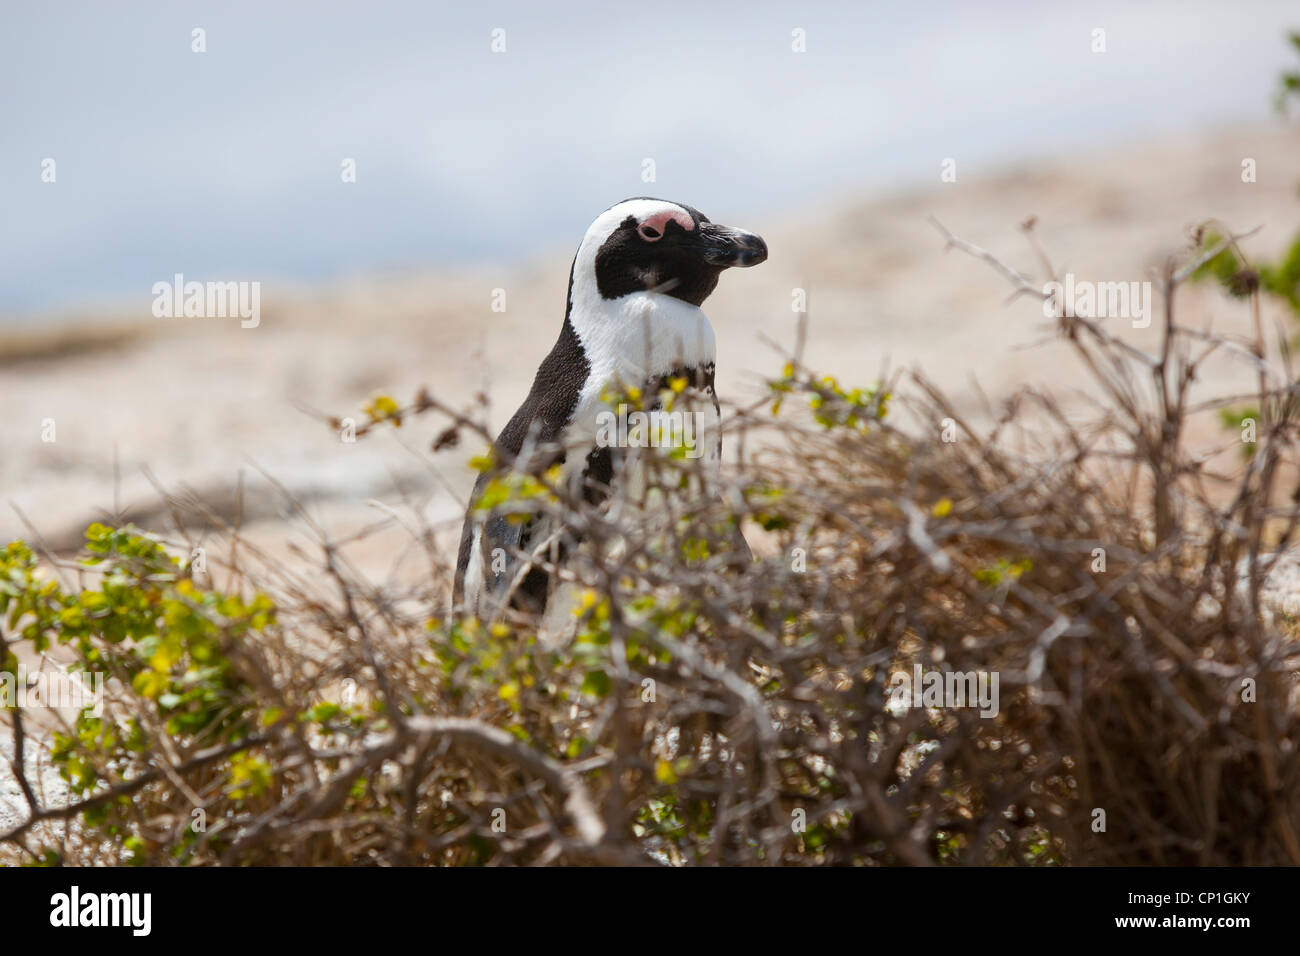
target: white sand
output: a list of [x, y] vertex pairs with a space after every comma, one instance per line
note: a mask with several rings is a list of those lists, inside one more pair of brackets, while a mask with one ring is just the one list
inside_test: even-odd
[[[499, 428], [520, 400], [561, 325], [569, 252], [558, 250], [531, 263], [470, 273], [377, 277], [310, 291], [264, 287], [261, 327], [243, 330], [231, 319], [152, 319], [143, 300], [133, 318], [147, 324], [145, 337], [120, 349], [3, 366], [5, 415], [0, 416], [0, 498], [14, 502], [54, 544], [73, 544], [85, 523], [114, 507], [114, 448], [121, 464], [117, 498], [125, 507], [155, 501], [141, 465], [170, 487], [186, 482], [207, 492], [232, 485], [241, 466], [249, 472], [252, 503], [274, 504], [251, 469], [256, 462], [343, 528], [375, 517], [369, 497], [392, 499], [394, 477], [454, 525], [462, 503], [438, 485], [430, 463], [458, 496], [468, 492], [470, 446], [428, 456], [428, 442], [442, 425], [430, 419], [350, 445], [295, 408], [296, 401], [337, 414], [353, 413], [378, 390], [406, 401], [424, 384], [445, 401], [467, 405], [480, 387], [491, 395], [493, 425]], [[754, 396], [759, 373], [778, 371], [781, 361], [759, 337], [793, 343], [792, 289], [806, 288], [810, 312], [809, 362], [850, 382], [871, 382], [887, 358], [896, 365], [918, 363], [950, 392], [970, 397], [973, 378], [995, 399], [1031, 382], [1063, 390], [1085, 381], [1062, 343], [1025, 349], [1050, 333], [1038, 306], [1026, 299], [1007, 306], [1008, 287], [984, 265], [943, 247], [926, 217], [933, 213], [964, 238], [989, 247], [1041, 280], [1036, 259], [1017, 226], [1032, 213], [1053, 258], [1083, 279], [1137, 281], [1182, 243], [1194, 222], [1216, 215], [1238, 230], [1265, 225], [1247, 250], [1271, 258], [1300, 227], [1296, 132], [1279, 124], [1106, 150], [1055, 164], [983, 174], [973, 169], [921, 193], [880, 199], [847, 197], [783, 222], [745, 222], [769, 240], [771, 260], [758, 268], [726, 274], [707, 307], [719, 341], [719, 389], [724, 398]], [[1247, 332], [1247, 310], [1210, 288], [1185, 290], [1179, 303], [1184, 323]], [[1250, 387], [1245, 369], [1224, 361], [1202, 381], [1203, 392]], [[25, 533], [15, 513], [0, 507], [0, 537]], [[1242, 184], [1239, 166], [1244, 155], [1257, 159], [1259, 182]], [[490, 311], [492, 289], [507, 290], [508, 312]], [[42, 421], [56, 422], [56, 442], [41, 442]], [[1151, 330], [1124, 332], [1137, 344], [1155, 340]], [[679, 197], [708, 210], [707, 196]], [[1287, 321], [1271, 306], [1269, 320]]]

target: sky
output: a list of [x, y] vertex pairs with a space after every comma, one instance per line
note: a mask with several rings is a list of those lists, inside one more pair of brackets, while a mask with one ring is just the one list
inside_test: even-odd
[[[463, 263], [513, 261], [575, 245], [597, 212], [630, 195], [652, 195], [690, 203], [720, 221], [745, 224], [848, 194], [885, 193], [937, 180], [942, 159], [956, 157], [964, 174], [1086, 148], [1116, 150], [1147, 136], [1266, 118], [1279, 71], [1297, 65], [1284, 34], [1300, 26], [1297, 0], [1190, 0], [792, 3], [736, 2], [575, 3], [299, 2], [0, 2], [0, 323], [33, 322], [42, 312], [126, 305], [148, 313], [152, 284], [181, 272], [189, 279], [315, 282], [382, 271], [453, 268]], [[1097, 29], [1105, 30], [1105, 53], [1092, 52]], [[355, 182], [342, 181], [346, 159], [355, 161]], [[204, 53], [193, 50], [195, 29], [203, 30]]]

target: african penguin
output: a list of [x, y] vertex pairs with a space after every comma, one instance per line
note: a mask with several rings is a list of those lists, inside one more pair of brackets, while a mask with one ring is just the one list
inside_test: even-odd
[[[708, 396], [714, 428], [706, 456], [712, 463], [720, 459], [719, 408], [714, 388], [715, 334], [700, 306], [713, 291], [724, 268], [758, 265], [768, 257], [764, 240], [750, 232], [715, 224], [691, 206], [645, 197], [625, 200], [604, 211], [589, 227], [572, 262], [564, 322], [554, 347], [541, 363], [527, 397], [499, 435], [496, 446], [511, 459], [525, 448], [558, 447], [550, 462], [562, 461], [567, 477], [580, 473], [584, 497], [595, 503], [614, 477], [612, 451], [597, 442], [598, 414], [607, 407], [608, 385], [639, 386], [649, 395], [672, 379], [685, 377], [691, 388]], [[492, 476], [485, 472], [476, 483], [460, 541], [453, 600], [481, 614], [510, 587], [519, 569], [514, 553], [540, 547], [543, 531], [535, 518], [519, 524], [494, 514], [485, 518], [473, 508]], [[535, 611], [545, 610], [551, 585], [548, 574], [534, 566], [510, 594], [511, 605]]]

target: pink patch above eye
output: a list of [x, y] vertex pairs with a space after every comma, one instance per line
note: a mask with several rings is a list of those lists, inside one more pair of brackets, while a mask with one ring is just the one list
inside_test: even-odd
[[669, 222], [675, 222], [688, 232], [696, 227], [690, 215], [683, 210], [672, 210], [657, 213], [642, 220], [638, 227], [638, 231], [643, 238], [649, 241], [654, 241], [662, 237]]

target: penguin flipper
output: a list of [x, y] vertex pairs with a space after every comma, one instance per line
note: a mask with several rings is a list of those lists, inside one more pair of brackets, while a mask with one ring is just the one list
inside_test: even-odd
[[[590, 366], [567, 313], [558, 340], [539, 368], [529, 394], [497, 438], [495, 445], [506, 462], [514, 461], [529, 440], [537, 449], [556, 444], [576, 407]], [[532, 520], [512, 523], [499, 516], [479, 517], [474, 507], [494, 473], [483, 473], [476, 481], [460, 542], [454, 588], [454, 600], [472, 610], [482, 605], [482, 598], [501, 590], [503, 596], [509, 590], [518, 569], [517, 553], [527, 548], [529, 541], [537, 531]], [[510, 596], [511, 605], [544, 607], [550, 578], [542, 569], [534, 567]], [[533, 463], [533, 467], [543, 471], [546, 463]], [[563, 461], [562, 450], [555, 458]]]
[[492, 477], [485, 472], [476, 482], [461, 536], [454, 587], [454, 600], [469, 610], [482, 616], [501, 606], [515, 575], [519, 561], [517, 554], [525, 546], [533, 520], [509, 521], [502, 515], [491, 513], [482, 518], [476, 512], [475, 505]]

